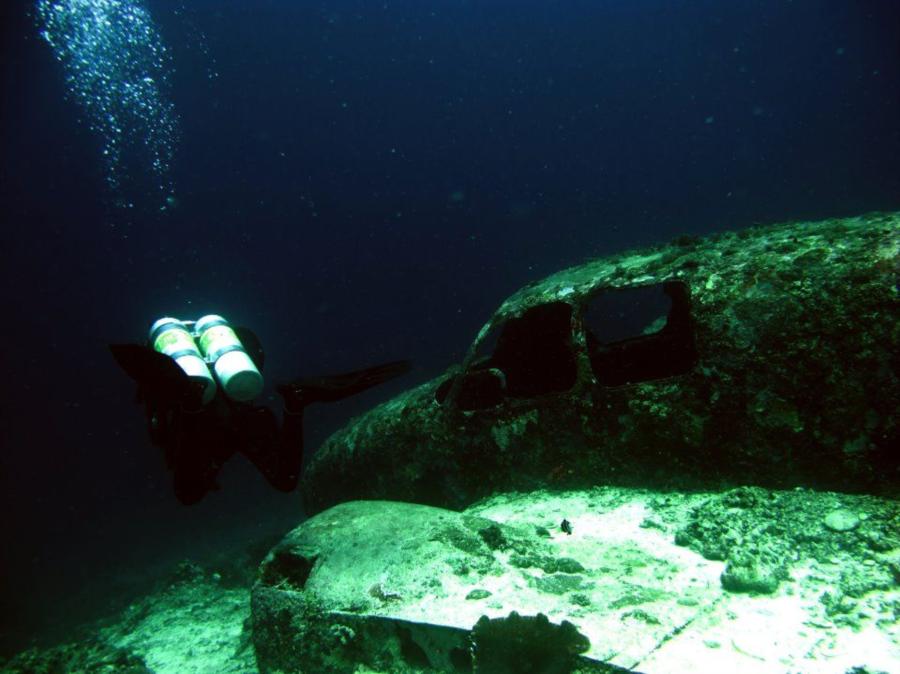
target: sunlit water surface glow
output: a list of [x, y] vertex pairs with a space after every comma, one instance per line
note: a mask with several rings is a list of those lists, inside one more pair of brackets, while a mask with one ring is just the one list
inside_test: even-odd
[[145, 193], [145, 182], [152, 181], [155, 200], [163, 209], [176, 204], [170, 170], [178, 135], [178, 119], [173, 105], [167, 97], [171, 58], [148, 11], [139, 0], [38, 0], [36, 6], [40, 34], [51, 46], [57, 59], [62, 63], [68, 93], [83, 107], [89, 127], [101, 137], [107, 182], [119, 206], [131, 206], [132, 191]]

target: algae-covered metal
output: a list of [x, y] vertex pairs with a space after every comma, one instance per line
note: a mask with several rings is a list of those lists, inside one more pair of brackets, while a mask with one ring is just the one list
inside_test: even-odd
[[750, 483], [773, 487], [806, 486], [885, 493], [900, 492], [898, 348], [898, 253], [900, 249], [900, 213], [755, 228], [706, 238], [682, 237], [668, 245], [591, 261], [527, 286], [505, 301], [479, 334], [461, 366], [370, 411], [330, 437], [314, 457], [304, 476], [304, 499], [310, 512], [353, 498], [388, 498], [460, 508], [494, 491], [609, 484], [682, 488]]
[[[305, 520], [272, 549], [261, 565], [252, 592], [252, 637], [260, 673], [293, 672], [486, 673], [554, 672], [670, 674], [695, 670], [749, 674], [896, 672], [900, 642], [900, 502], [880, 497], [798, 489], [772, 491], [758, 487], [686, 492], [597, 487], [586, 490], [498, 494], [461, 512], [393, 501], [357, 501], [340, 504]], [[563, 517], [572, 524], [572, 535], [559, 528]]]

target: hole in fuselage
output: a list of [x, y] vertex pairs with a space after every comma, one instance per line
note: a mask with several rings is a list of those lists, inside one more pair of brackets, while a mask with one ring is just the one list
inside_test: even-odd
[[617, 386], [670, 377], [687, 373], [697, 364], [697, 355], [690, 312], [690, 302], [687, 285], [677, 280], [656, 285], [633, 288], [602, 290], [589, 300], [583, 316], [586, 341], [593, 374], [602, 386]]
[[[477, 358], [463, 377], [456, 403], [463, 410], [481, 409], [499, 404], [505, 397], [526, 398], [569, 390], [576, 383], [577, 369], [571, 340], [572, 306], [563, 302], [554, 302], [529, 309], [520, 317], [510, 319], [500, 326], [493, 352]], [[436, 399], [442, 403], [455, 380], [449, 379], [438, 388]]]

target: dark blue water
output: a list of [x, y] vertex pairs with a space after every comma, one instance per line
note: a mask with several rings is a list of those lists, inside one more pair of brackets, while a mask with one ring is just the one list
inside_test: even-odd
[[183, 3], [148, 0], [145, 5], [171, 56], [169, 96], [180, 128], [169, 173], [175, 199], [167, 206], [152, 179], [138, 171], [118, 192], [111, 190], [101, 156], [102, 141], [65, 85], [63, 69], [37, 31], [32, 3], [4, 5], [0, 197], [2, 266], [2, 464], [5, 649], [75, 616], [73, 600], [88, 612], [102, 609], [108, 588], [180, 557], [209, 555], [226, 546], [287, 529], [302, 518], [298, 496], [274, 494], [248, 464], [236, 457], [222, 475], [223, 490], [190, 509], [175, 502], [161, 456], [147, 441], [132, 389], [105, 349], [109, 341], [139, 341], [151, 321], [163, 315], [194, 317], [213, 311], [255, 328], [267, 349], [266, 384], [304, 374], [330, 373], [397, 358], [413, 358], [417, 369], [403, 380], [340, 405], [313, 409], [308, 416], [307, 452], [353, 415], [456, 362], [482, 323], [504, 297], [528, 281], [590, 257], [673, 238], [790, 219], [810, 219], [900, 208], [900, 8], [895, 0], [702, 0], [304, 2], [230, 0]]

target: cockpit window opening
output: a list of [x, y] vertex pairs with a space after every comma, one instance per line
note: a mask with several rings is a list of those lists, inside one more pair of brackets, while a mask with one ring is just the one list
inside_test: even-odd
[[685, 374], [693, 369], [698, 359], [690, 312], [690, 299], [687, 285], [680, 281], [668, 281], [656, 285], [619, 289], [603, 289], [590, 299], [583, 313], [584, 329], [592, 371], [598, 382], [604, 386], [620, 386]]
[[[492, 351], [479, 349], [472, 364], [463, 376], [456, 403], [460, 409], [479, 409], [497, 405], [507, 397], [526, 398], [566, 391], [575, 385], [577, 378], [577, 365], [572, 343], [572, 306], [565, 302], [552, 302], [530, 308], [519, 317], [511, 318], [497, 327], [498, 331]], [[435, 395], [439, 403], [445, 400], [455, 380], [453, 377], [442, 384]], [[489, 333], [485, 346], [493, 340]]]

